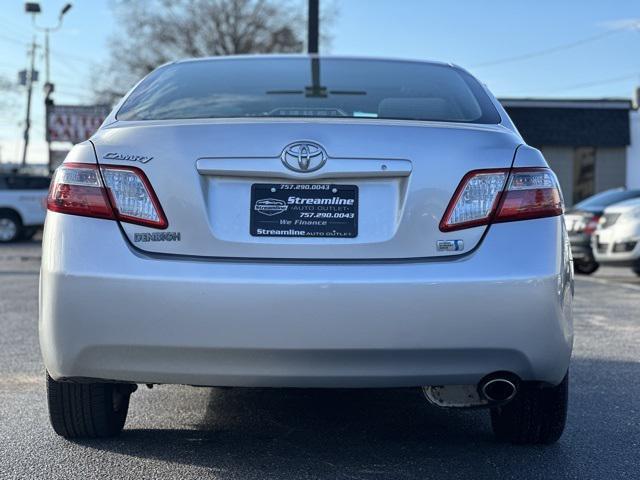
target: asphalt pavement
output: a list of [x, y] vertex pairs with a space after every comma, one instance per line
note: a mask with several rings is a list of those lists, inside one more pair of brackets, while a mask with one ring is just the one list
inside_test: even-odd
[[427, 404], [416, 389], [335, 391], [199, 388], [183, 386], [157, 386], [151, 390], [142, 387], [133, 396], [125, 432], [115, 440], [68, 441], [56, 436], [48, 425], [43, 372], [37, 338], [37, 294], [40, 247], [37, 241], [0, 247], [0, 478], [61, 478], [308, 479], [552, 479], [640, 479], [640, 279], [626, 269], [603, 268], [592, 277], [577, 278], [575, 305], [575, 347], [571, 375], [570, 410], [567, 429], [558, 444], [546, 447], [519, 447], [494, 442], [486, 410], [459, 411], [441, 410]]

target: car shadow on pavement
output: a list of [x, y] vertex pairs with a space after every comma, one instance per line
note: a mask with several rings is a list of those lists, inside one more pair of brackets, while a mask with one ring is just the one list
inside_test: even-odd
[[156, 459], [203, 468], [231, 478], [394, 478], [430, 478], [435, 475], [447, 478], [592, 478], [596, 477], [619, 478], [638, 469], [637, 447], [640, 440], [640, 420], [638, 399], [640, 395], [640, 363], [575, 359], [572, 368], [572, 388], [568, 428], [558, 445], [526, 447], [498, 443], [492, 437], [487, 410], [444, 410], [429, 406], [417, 389], [364, 390], [211, 389], [204, 418], [190, 429], [126, 429], [119, 440], [77, 442], [84, 446], [131, 456]]

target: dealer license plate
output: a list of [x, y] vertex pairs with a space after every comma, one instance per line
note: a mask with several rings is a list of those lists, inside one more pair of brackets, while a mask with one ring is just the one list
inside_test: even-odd
[[355, 238], [358, 233], [358, 187], [354, 185], [320, 184], [252, 184], [251, 195], [250, 231], [252, 236], [276, 237], [322, 237]]

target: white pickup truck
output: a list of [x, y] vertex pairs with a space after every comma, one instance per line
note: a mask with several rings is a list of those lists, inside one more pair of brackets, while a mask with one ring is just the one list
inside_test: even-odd
[[46, 211], [46, 201], [50, 179], [44, 176], [9, 173], [0, 173], [0, 243], [6, 243], [22, 239], [26, 240], [32, 238], [44, 222]]

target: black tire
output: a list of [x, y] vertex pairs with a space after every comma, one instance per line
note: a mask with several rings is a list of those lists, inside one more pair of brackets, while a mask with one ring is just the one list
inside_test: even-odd
[[20, 237], [22, 230], [22, 223], [20, 217], [12, 211], [0, 211], [0, 243], [9, 243], [15, 241]]
[[78, 383], [58, 382], [52, 379], [47, 372], [47, 392], [50, 422], [55, 432], [59, 435], [68, 439], [77, 438], [100, 438], [116, 436], [121, 432], [124, 426], [128, 410], [130, 395], [135, 389], [135, 385], [108, 383]]
[[599, 269], [599, 264], [594, 260], [590, 260], [588, 261], [574, 261], [574, 268], [575, 272], [579, 274], [590, 275]]
[[38, 231], [38, 227], [24, 227], [22, 230], [21, 235], [21, 239], [27, 241], [31, 240], [35, 235]]
[[640, 276], [640, 264], [636, 264], [632, 266], [632, 271], [638, 276]]
[[568, 373], [561, 383], [554, 387], [545, 387], [523, 383], [515, 398], [505, 405], [491, 409], [491, 420], [494, 433], [498, 440], [511, 442], [515, 444], [548, 444], [555, 443], [561, 436], [565, 428], [568, 406]]

